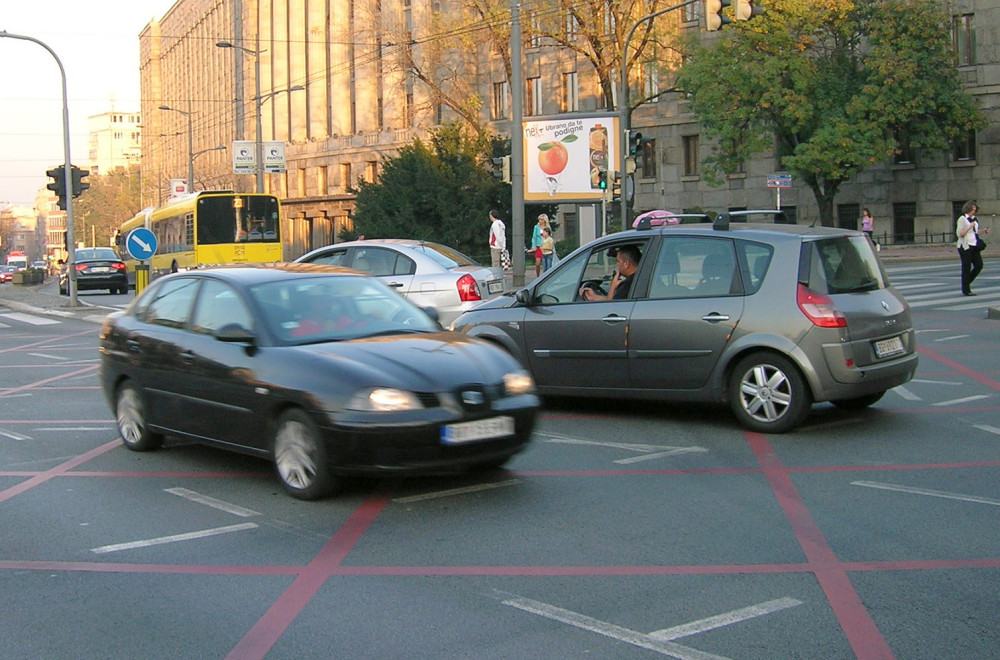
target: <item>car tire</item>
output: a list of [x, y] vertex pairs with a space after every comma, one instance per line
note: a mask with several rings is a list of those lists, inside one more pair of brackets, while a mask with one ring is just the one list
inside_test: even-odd
[[154, 450], [160, 447], [163, 441], [162, 435], [151, 431], [148, 426], [147, 408], [143, 396], [135, 386], [129, 383], [124, 383], [118, 390], [116, 398], [115, 415], [119, 433], [126, 447], [133, 451], [141, 452]]
[[811, 411], [812, 395], [798, 369], [789, 358], [773, 353], [760, 352], [749, 355], [740, 360], [732, 371], [728, 387], [728, 395], [731, 408], [742, 425], [747, 429], [764, 433], [784, 433], [798, 426]]
[[273, 444], [273, 453], [276, 472], [284, 490], [297, 500], [315, 500], [333, 493], [338, 485], [329, 465], [327, 453], [316, 426], [304, 411], [296, 409], [285, 412], [280, 418], [276, 426]]
[[885, 391], [875, 393], [863, 396], [846, 399], [841, 399], [830, 401], [836, 406], [843, 409], [851, 409], [849, 410], [861, 409], [869, 407], [881, 399], [884, 395]]

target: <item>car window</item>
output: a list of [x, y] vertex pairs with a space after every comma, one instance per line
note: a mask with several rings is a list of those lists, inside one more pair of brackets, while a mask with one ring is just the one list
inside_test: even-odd
[[226, 325], [235, 324], [252, 331], [254, 327], [251, 315], [245, 304], [234, 290], [226, 284], [212, 280], [206, 280], [200, 291], [192, 319], [192, 328], [196, 333], [211, 334]]
[[709, 297], [738, 294], [742, 292], [741, 280], [738, 273], [733, 240], [695, 237], [666, 237], [661, 244], [649, 287], [649, 298]]
[[742, 253], [743, 261], [746, 265], [743, 275], [747, 296], [759, 290], [770, 265], [773, 254], [773, 247], [765, 244], [746, 241], [738, 241], [737, 246], [738, 251]]
[[[579, 295], [580, 288], [584, 285], [595, 285], [606, 293], [617, 265], [616, 256], [618, 248], [628, 244], [637, 246], [644, 255], [647, 246], [647, 242], [632, 242], [613, 244], [603, 243], [588, 252], [582, 252], [569, 259], [562, 260], [554, 272], [535, 288], [535, 301], [540, 304], [558, 304], [584, 300]], [[640, 270], [642, 260], [640, 257]]]
[[435, 243], [422, 243], [412, 247], [412, 249], [423, 253], [447, 269], [451, 269], [462, 266], [479, 265], [476, 261], [462, 253], [449, 247]]
[[347, 249], [338, 249], [324, 252], [311, 258], [308, 263], [336, 266], [345, 266], [347, 261]]
[[118, 254], [111, 248], [91, 248], [87, 249], [78, 249], [75, 253], [75, 260], [88, 259], [97, 259], [118, 260]]
[[351, 267], [357, 270], [376, 276], [386, 276], [394, 273], [396, 258], [396, 252], [381, 248], [356, 248]]
[[184, 327], [190, 315], [192, 303], [198, 288], [198, 281], [194, 278], [179, 278], [164, 282], [162, 286], [158, 287], [149, 301], [142, 309], [142, 319], [147, 323], [177, 328]]
[[866, 236], [839, 236], [810, 242], [807, 246], [809, 258], [808, 280], [805, 284], [812, 290], [829, 294], [847, 293], [880, 289], [886, 286], [879, 263]]

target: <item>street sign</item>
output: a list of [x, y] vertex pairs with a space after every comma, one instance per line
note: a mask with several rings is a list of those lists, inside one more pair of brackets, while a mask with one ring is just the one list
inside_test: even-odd
[[256, 153], [254, 141], [238, 140], [233, 142], [232, 146], [233, 164], [233, 170], [235, 174], [253, 174], [256, 170]]
[[792, 185], [792, 178], [790, 174], [786, 173], [773, 173], [768, 175], [767, 180], [767, 187], [772, 188], [790, 188]]
[[157, 247], [157, 240], [155, 235], [148, 229], [141, 227], [133, 230], [126, 236], [125, 245], [126, 250], [131, 257], [137, 260], [146, 260], [151, 258], [155, 254]]
[[265, 173], [284, 173], [286, 169], [285, 144], [283, 141], [265, 141], [263, 145], [264, 169]]

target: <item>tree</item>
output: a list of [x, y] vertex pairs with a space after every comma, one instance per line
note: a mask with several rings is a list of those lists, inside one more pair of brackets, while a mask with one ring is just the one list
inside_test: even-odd
[[89, 244], [92, 237], [98, 245], [108, 245], [116, 230], [126, 221], [132, 218], [140, 209], [140, 182], [139, 167], [134, 165], [127, 168], [118, 167], [104, 175], [91, 174], [86, 178], [91, 187], [74, 200], [74, 233], [77, 241]]
[[705, 179], [718, 182], [718, 174], [735, 172], [752, 154], [774, 149], [779, 166], [807, 184], [815, 196], [823, 225], [834, 225], [834, 200], [840, 186], [866, 167], [891, 159], [901, 144], [928, 150], [948, 148], [950, 141], [986, 124], [972, 97], [963, 91], [955, 69], [947, 14], [939, 0], [770, 0], [763, 16], [731, 25], [717, 41], [688, 44], [690, 58], [679, 75], [678, 87], [690, 95], [694, 112], [709, 137], [716, 139]]
[[359, 181], [354, 217], [355, 233], [371, 238], [416, 238], [443, 243], [475, 258], [487, 254], [488, 214], [491, 208], [498, 208], [508, 217], [510, 195], [508, 186], [497, 181], [486, 166], [488, 155], [493, 153], [495, 138], [482, 137], [456, 123], [450, 123], [433, 132], [429, 145], [417, 139], [400, 150], [398, 156], [384, 158], [378, 179], [374, 182]]

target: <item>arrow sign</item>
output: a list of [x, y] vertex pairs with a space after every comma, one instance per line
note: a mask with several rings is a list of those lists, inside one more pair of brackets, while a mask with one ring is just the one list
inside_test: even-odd
[[146, 260], [150, 258], [155, 254], [157, 247], [157, 241], [156, 237], [150, 230], [140, 227], [130, 232], [127, 236], [125, 242], [125, 247], [129, 255], [136, 260]]

